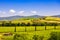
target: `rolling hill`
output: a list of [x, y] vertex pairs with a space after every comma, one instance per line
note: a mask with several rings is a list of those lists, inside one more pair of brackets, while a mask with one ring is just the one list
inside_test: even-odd
[[31, 16], [16, 16], [4, 17], [0, 17], [0, 20], [13, 20], [21, 18], [35, 18], [44, 17], [42, 16], [37, 15], [33, 15]]
[[[4, 17], [0, 17], [0, 20], [13, 20], [21, 18], [42, 18], [46, 16], [43, 16], [36, 15], [28, 16], [20, 16], [16, 15], [16, 16]], [[54, 15], [51, 17], [60, 17], [60, 15]]]

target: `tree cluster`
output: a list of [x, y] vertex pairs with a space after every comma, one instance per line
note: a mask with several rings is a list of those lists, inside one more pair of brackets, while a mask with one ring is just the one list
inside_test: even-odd
[[1, 26], [58, 26], [60, 24], [58, 23], [54, 23], [42, 22], [32, 22], [32, 25], [30, 22], [26, 24], [27, 23], [21, 22], [23, 23], [12, 23], [10, 20], [7, 24], [7, 22], [2, 22], [0, 25]]

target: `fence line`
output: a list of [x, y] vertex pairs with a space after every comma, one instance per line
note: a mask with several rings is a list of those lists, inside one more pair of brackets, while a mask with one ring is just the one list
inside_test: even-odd
[[14, 26], [16, 27], [0, 27], [0, 32], [27, 32], [38, 31], [49, 30], [56, 29], [60, 29], [60, 26], [56, 26], [56, 28], [53, 26], [32, 26], [28, 27], [30, 26], [23, 26], [25, 27], [18, 26], [20, 27]]

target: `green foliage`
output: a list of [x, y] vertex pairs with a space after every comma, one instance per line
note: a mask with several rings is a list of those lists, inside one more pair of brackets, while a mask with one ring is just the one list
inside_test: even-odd
[[24, 34], [16, 34], [15, 33], [14, 38], [13, 40], [28, 40], [27, 36]]
[[20, 23], [17, 23], [17, 26], [20, 26]]
[[40, 36], [39, 39], [39, 40], [43, 40], [44, 38], [44, 36]]
[[43, 40], [44, 38], [44, 36], [34, 35], [33, 38], [35, 40]]
[[60, 32], [53, 32], [49, 35], [51, 35], [49, 39], [47, 40], [60, 40]]
[[27, 23], [26, 26], [31, 26], [31, 24], [29, 23]]
[[38, 40], [39, 39], [39, 35], [34, 35], [33, 38], [34, 40]]
[[22, 24], [21, 22], [21, 26], [25, 26], [27, 25], [23, 22]]
[[[35, 19], [35, 20], [32, 20], [33, 21], [29, 20], [30, 22], [22, 22], [20, 23], [19, 21], [18, 23], [12, 23], [12, 21], [8, 21], [7, 23], [6, 21], [2, 21], [2, 23], [0, 24], [0, 26], [58, 26], [59, 25], [59, 23], [53, 23], [53, 22], [52, 23], [49, 23], [49, 22], [43, 22], [43, 21], [41, 22], [40, 19], [37, 19], [37, 20]], [[23, 21], [25, 21], [23, 20]], [[30, 23], [31, 22], [31, 23]]]

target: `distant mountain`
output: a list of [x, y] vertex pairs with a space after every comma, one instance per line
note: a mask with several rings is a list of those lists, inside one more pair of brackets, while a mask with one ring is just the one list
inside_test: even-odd
[[51, 17], [60, 17], [60, 15], [54, 15]]
[[0, 20], [11, 20], [21, 18], [24, 16], [11, 16], [9, 17], [0, 17]]
[[[4, 17], [0, 17], [0, 20], [13, 20], [21, 18], [29, 18], [27, 17], [32, 18], [42, 18], [46, 16], [43, 16], [36, 15], [28, 16], [20, 16], [16, 15], [16, 16]], [[54, 17], [60, 17], [60, 15], [53, 15], [55, 16], [51, 16]]]
[[28, 17], [35, 18], [40, 18], [45, 16], [34, 15], [30, 16], [26, 16]]
[[16, 16], [4, 17], [0, 17], [0, 20], [12, 20], [22, 18], [29, 18], [27, 17], [35, 18], [44, 17], [42, 16], [37, 15], [33, 15], [31, 16]]

